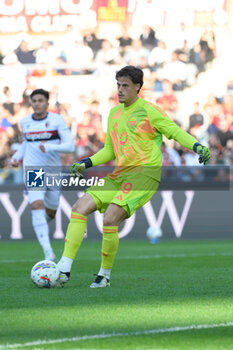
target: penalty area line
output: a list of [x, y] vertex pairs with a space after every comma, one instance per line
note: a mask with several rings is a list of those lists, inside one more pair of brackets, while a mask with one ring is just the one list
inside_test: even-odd
[[18, 349], [19, 348], [44, 345], [63, 343], [70, 342], [76, 342], [95, 339], [103, 339], [117, 337], [126, 337], [133, 336], [148, 335], [168, 333], [172, 333], [186, 331], [198, 330], [218, 328], [231, 327], [233, 326], [233, 322], [227, 322], [229, 323], [209, 324], [191, 325], [189, 326], [165, 328], [147, 330], [122, 333], [97, 334], [93, 335], [88, 335], [66, 338], [41, 340], [31, 342], [21, 343], [10, 344], [0, 345], [0, 350]]

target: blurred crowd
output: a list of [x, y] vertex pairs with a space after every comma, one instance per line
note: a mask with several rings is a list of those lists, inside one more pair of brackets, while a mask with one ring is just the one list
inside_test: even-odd
[[[87, 29], [81, 33], [68, 24], [66, 33], [57, 39], [42, 41], [39, 46], [33, 46], [33, 41], [28, 39], [28, 34], [19, 35], [14, 43], [15, 47], [8, 52], [0, 51], [0, 79], [12, 75], [18, 82], [23, 82], [21, 87], [22, 91], [17, 101], [13, 98], [12, 87], [5, 85], [0, 92], [1, 101], [0, 108], [0, 168], [8, 170], [10, 157], [23, 140], [20, 128], [20, 120], [32, 112], [29, 97], [31, 92], [36, 88], [42, 87], [33, 83], [33, 77], [45, 77], [49, 70], [51, 77], [61, 76], [67, 79], [72, 76], [100, 76], [107, 73], [110, 66], [115, 71], [125, 65], [135, 65], [143, 69], [145, 80], [140, 96], [160, 105], [172, 119], [198, 139], [202, 143], [210, 146], [212, 155], [211, 164], [222, 164], [231, 165], [233, 161], [233, 96], [230, 92], [224, 96], [216, 97], [211, 93], [203, 106], [199, 101], [194, 101], [193, 112], [189, 115], [184, 116], [186, 123], [182, 124], [176, 117], [179, 106], [177, 95], [194, 84], [199, 74], [205, 72], [217, 56], [217, 49], [214, 31], [210, 28], [204, 28], [201, 36], [196, 40], [190, 40], [185, 24], [181, 23], [178, 36], [172, 44], [157, 36], [155, 30], [146, 24], [142, 29], [141, 34], [136, 37], [130, 37], [127, 27], [123, 27], [120, 37], [109, 39], [98, 37], [97, 31]], [[50, 111], [62, 114], [71, 128], [77, 150], [73, 155], [63, 155], [63, 164], [67, 165], [79, 159], [94, 153], [103, 147], [105, 141], [107, 120], [109, 110], [118, 103], [116, 89], [109, 90], [108, 98], [102, 102], [99, 93], [91, 88], [89, 93], [80, 93], [74, 103], [61, 97], [61, 86], [55, 84], [50, 90]], [[175, 142], [164, 140], [162, 147], [163, 165], [198, 165], [197, 156], [192, 152], [184, 149]]]

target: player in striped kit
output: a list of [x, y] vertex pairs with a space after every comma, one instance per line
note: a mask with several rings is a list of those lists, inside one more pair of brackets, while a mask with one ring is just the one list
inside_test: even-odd
[[[35, 89], [30, 96], [32, 108], [34, 112], [21, 120], [21, 127], [24, 139], [23, 143], [17, 152], [12, 157], [11, 162], [12, 166], [18, 166], [21, 159], [23, 159], [23, 167], [38, 167], [45, 168], [49, 166], [60, 167], [61, 163], [60, 152], [65, 153], [73, 152], [75, 147], [69, 127], [62, 116], [54, 113], [48, 112], [49, 102], [49, 92], [42, 89]], [[50, 242], [48, 222], [55, 218], [57, 208], [59, 204], [60, 190], [53, 191], [48, 189], [36, 190], [31, 190], [26, 187], [26, 191], [31, 208], [32, 218], [32, 224], [38, 240], [44, 252], [45, 259], [54, 260], [55, 256]]]

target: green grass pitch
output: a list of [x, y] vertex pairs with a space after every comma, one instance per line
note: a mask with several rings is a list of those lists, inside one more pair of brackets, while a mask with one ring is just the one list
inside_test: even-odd
[[[30, 279], [31, 268], [37, 261], [42, 260], [41, 249], [37, 242], [1, 242], [0, 247], [0, 350], [13, 349], [122, 349], [139, 350], [143, 349], [170, 350], [193, 349], [197, 350], [233, 349], [233, 241], [169, 241], [153, 245], [146, 241], [127, 241], [121, 240], [112, 275], [110, 288], [98, 289], [90, 289], [89, 286], [99, 269], [101, 242], [84, 241], [74, 264], [70, 281], [64, 288], [40, 289], [33, 285]], [[63, 242], [52, 242], [57, 256], [61, 257]]]

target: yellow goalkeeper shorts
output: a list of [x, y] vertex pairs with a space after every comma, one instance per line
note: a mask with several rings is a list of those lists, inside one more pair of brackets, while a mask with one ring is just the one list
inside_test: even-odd
[[91, 195], [95, 202], [98, 210], [102, 213], [104, 213], [108, 207], [110, 203], [116, 204], [124, 208], [128, 214], [128, 218], [138, 209], [148, 202], [151, 198], [156, 192], [159, 186], [159, 182], [153, 178], [140, 174], [123, 174], [118, 178], [113, 180], [107, 176], [103, 178], [104, 180], [104, 186], [93, 186], [86, 190], [85, 192]]

